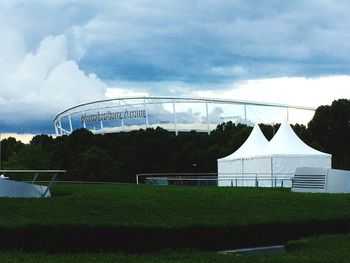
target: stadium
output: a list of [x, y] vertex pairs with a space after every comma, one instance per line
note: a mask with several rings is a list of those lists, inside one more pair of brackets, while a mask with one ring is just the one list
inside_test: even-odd
[[155, 97], [138, 97], [118, 98], [101, 100], [80, 104], [64, 110], [58, 113], [53, 120], [55, 129], [56, 135], [70, 134], [74, 129], [85, 128], [96, 134], [113, 133], [130, 131], [134, 130], [159, 127], [176, 133], [194, 131], [209, 133], [219, 125], [224, 122], [231, 121], [235, 123], [243, 123], [251, 126], [255, 123], [264, 123], [269, 124], [280, 123], [286, 119], [291, 123], [301, 123], [306, 124], [313, 116], [315, 108], [309, 107], [283, 104], [233, 100], [202, 98], [164, 97]]

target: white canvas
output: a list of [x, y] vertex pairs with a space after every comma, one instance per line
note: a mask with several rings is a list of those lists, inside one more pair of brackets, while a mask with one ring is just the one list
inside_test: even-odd
[[[248, 178], [243, 181], [242, 185], [251, 186], [256, 186], [256, 181], [251, 179], [254, 177], [259, 179], [259, 186], [264, 186], [281, 185], [283, 180], [292, 178], [297, 167], [314, 167], [331, 168], [331, 155], [316, 150], [305, 144], [294, 132], [288, 123], [286, 122], [281, 124], [279, 130], [269, 143], [264, 136], [266, 143], [261, 138], [263, 135], [259, 127], [256, 124], [251, 134], [244, 144], [234, 153], [224, 158], [218, 159], [218, 186], [233, 185], [231, 183], [224, 182], [220, 179], [238, 176], [242, 178]], [[284, 186], [288, 186], [287, 181], [290, 185], [290, 180], [284, 180]]]

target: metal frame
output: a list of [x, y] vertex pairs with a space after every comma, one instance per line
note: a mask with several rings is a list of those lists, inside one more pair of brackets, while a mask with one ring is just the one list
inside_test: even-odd
[[[129, 106], [140, 107], [146, 110], [147, 105], [154, 105], [166, 103], [168, 104], [172, 104], [174, 125], [173, 130], [177, 135], [180, 130], [179, 129], [177, 114], [175, 105], [182, 103], [201, 103], [205, 105], [206, 125], [206, 132], [210, 134], [210, 125], [208, 105], [210, 104], [222, 104], [243, 105], [244, 123], [247, 124], [247, 106], [267, 106], [286, 109], [286, 118], [289, 119], [289, 109], [296, 109], [310, 111], [315, 111], [315, 108], [303, 106], [261, 102], [237, 100], [202, 98], [178, 97], [151, 96], [147, 97], [128, 97], [109, 99], [99, 100], [81, 104], [71, 107], [60, 112], [54, 117], [53, 121], [56, 133], [58, 135], [69, 134], [74, 130], [71, 117], [74, 114], [81, 113], [103, 109], [118, 108], [116, 107]], [[64, 128], [61, 123], [62, 118], [68, 118], [68, 127]], [[149, 127], [149, 117], [146, 111], [145, 128]], [[106, 132], [103, 125], [103, 120], [100, 124], [102, 133]], [[123, 119], [121, 119], [122, 123], [121, 129], [124, 130], [124, 124]], [[116, 102], [116, 105], [108, 105], [109, 102]], [[85, 121], [81, 126], [86, 127]]]
[[[292, 182], [295, 174], [287, 174], [287, 176], [281, 174], [277, 175], [277, 174], [273, 175], [273, 176], [268, 173], [265, 175], [259, 175], [255, 173], [247, 173], [243, 175], [240, 173], [230, 173], [224, 174], [220, 173], [221, 177], [218, 179], [218, 173], [142, 173], [140, 174], [136, 174], [136, 184], [140, 184], [140, 178], [145, 178], [145, 180], [152, 178], [153, 179], [163, 179], [165, 178], [169, 181], [173, 180], [192, 181], [227, 181], [231, 182], [231, 186], [239, 187], [238, 182], [239, 180], [246, 181], [251, 181], [255, 182], [255, 187], [259, 187], [259, 182], [271, 182], [271, 187], [282, 187], [286, 187], [285, 182]], [[278, 186], [278, 180], [282, 183]]]
[[33, 180], [32, 178], [31, 183], [34, 184], [37, 180], [40, 173], [42, 174], [45, 173], [51, 173], [53, 174], [49, 182], [48, 183], [46, 190], [41, 194], [41, 197], [45, 197], [53, 183], [54, 183], [56, 178], [57, 178], [58, 174], [61, 174], [66, 173], [66, 170], [0, 170], [1, 175], [2, 174], [6, 174], [25, 173], [33, 173], [34, 175]]

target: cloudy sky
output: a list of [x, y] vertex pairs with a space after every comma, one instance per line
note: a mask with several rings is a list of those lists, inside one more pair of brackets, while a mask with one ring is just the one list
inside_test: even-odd
[[281, 1], [269, 0], [265, 1], [251, 0], [194, 1], [182, 0], [173, 1], [111, 0], [102, 1], [36, 0], [28, 1], [0, 0], [0, 107], [0, 132], [35, 133], [54, 133], [52, 118], [61, 110], [84, 102], [112, 97], [139, 95], [185, 96], [210, 97], [274, 102], [316, 107], [322, 104], [328, 104], [337, 98], [350, 98], [350, 1], [310, 0]]

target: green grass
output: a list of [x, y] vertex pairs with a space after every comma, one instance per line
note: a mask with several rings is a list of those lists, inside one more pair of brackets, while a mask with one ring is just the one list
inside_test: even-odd
[[[0, 198], [1, 215], [0, 220], [0, 248], [23, 249], [36, 252], [40, 249], [51, 252], [117, 250], [128, 251], [153, 251], [166, 248], [178, 249], [187, 248], [206, 250], [277, 244], [293, 239], [307, 236], [350, 231], [350, 194], [312, 194], [294, 193], [287, 189], [255, 188], [238, 188], [158, 186], [132, 185], [96, 185], [56, 184], [53, 189], [53, 198], [42, 199]], [[46, 242], [52, 239], [56, 242]]]
[[350, 194], [310, 194], [294, 193], [286, 189], [194, 187], [171, 187], [124, 185], [90, 185], [56, 184], [53, 190], [53, 198], [43, 199], [0, 198], [0, 206], [2, 210], [0, 221], [0, 226], [49, 225], [87, 225], [159, 227], [215, 226], [261, 224], [261, 223], [280, 222], [284, 223], [289, 222], [346, 218], [350, 219]]
[[316, 263], [333, 262], [342, 263], [349, 262], [350, 254], [350, 235], [332, 235], [289, 242], [287, 245], [288, 252], [265, 254], [254, 254], [250, 255], [244, 254], [232, 254], [222, 255], [215, 252], [208, 252], [188, 250], [176, 251], [169, 250], [158, 253], [136, 254], [114, 253], [90, 253], [68, 254], [29, 253], [18, 251], [4, 251], [0, 252], [0, 262], [43, 262], [47, 263], [54, 262], [122, 262], [128, 263], [147, 262], [161, 262], [168, 263], [179, 262], [192, 263], [197, 262], [210, 263], [214, 262], [223, 263], [234, 262], [241, 263], [253, 262], [262, 263], [273, 262], [288, 263], [301, 262]]

